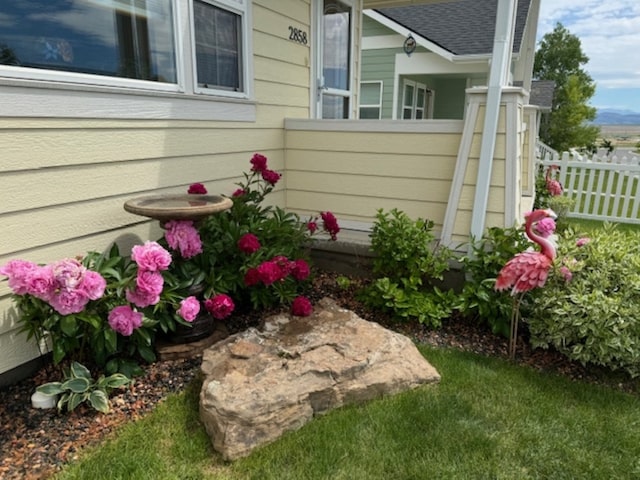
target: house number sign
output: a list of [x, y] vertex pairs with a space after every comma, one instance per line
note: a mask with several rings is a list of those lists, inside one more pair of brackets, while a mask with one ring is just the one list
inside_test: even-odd
[[309, 44], [308, 43], [308, 39], [307, 32], [299, 29], [289, 25], [289, 40], [305, 45]]

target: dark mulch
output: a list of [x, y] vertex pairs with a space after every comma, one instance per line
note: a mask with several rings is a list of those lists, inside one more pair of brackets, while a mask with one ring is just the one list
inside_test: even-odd
[[[37, 385], [58, 379], [58, 369], [49, 365], [44, 367], [33, 377], [0, 391], [0, 478], [7, 480], [28, 480], [49, 478], [65, 464], [77, 460], [81, 447], [95, 444], [106, 438], [115, 428], [124, 423], [137, 420], [171, 393], [181, 391], [199, 372], [201, 358], [160, 362], [146, 366], [144, 376], [138, 377], [132, 385], [114, 392], [111, 397], [111, 413], [100, 414], [82, 405], [70, 414], [31, 408], [30, 397]], [[417, 342], [444, 348], [454, 348], [489, 356], [507, 358], [507, 341], [492, 334], [486, 327], [462, 318], [453, 318], [445, 322], [442, 328], [433, 331], [419, 324], [399, 323], [384, 315], [372, 313], [358, 301], [354, 294], [364, 280], [352, 279], [349, 287], [338, 287], [335, 274], [324, 273], [316, 276], [310, 296], [314, 301], [328, 295], [343, 306], [355, 312], [363, 318], [374, 321], [404, 334]], [[638, 382], [620, 374], [614, 374], [604, 369], [582, 366], [551, 350], [532, 350], [520, 341], [516, 362], [537, 370], [565, 376], [574, 380], [595, 383], [637, 394], [640, 386]], [[261, 317], [256, 314], [234, 315], [228, 323], [229, 331], [236, 332], [260, 323]]]

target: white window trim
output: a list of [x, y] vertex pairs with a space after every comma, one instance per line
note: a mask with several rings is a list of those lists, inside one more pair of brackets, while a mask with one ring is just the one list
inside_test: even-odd
[[[417, 104], [418, 90], [421, 89], [425, 91], [425, 105], [421, 109], [423, 112], [422, 120], [432, 119], [433, 115], [432, 110], [432, 98], [433, 91], [428, 88], [425, 84], [407, 79], [403, 79], [402, 86], [402, 100], [400, 108], [400, 119], [404, 119], [404, 112], [405, 108], [411, 108], [411, 119], [416, 120], [416, 112], [418, 109]], [[405, 91], [407, 86], [412, 86], [414, 90], [411, 106], [405, 105]]]
[[365, 104], [359, 103], [358, 114], [361, 108], [378, 108], [378, 119], [382, 119], [382, 105], [383, 85], [383, 81], [360, 81], [360, 91], [358, 97], [361, 101], [362, 97], [362, 85], [366, 84], [369, 85], [374, 84], [378, 84], [379, 88], [378, 92], [379, 92], [378, 100], [378, 104]]
[[[243, 5], [244, 1], [214, 0], [199, 0], [206, 3], [223, 8], [236, 14], [241, 17], [242, 31], [242, 59], [243, 63], [242, 70], [242, 84], [244, 88], [244, 92], [239, 92], [202, 88], [197, 85], [197, 70], [195, 46], [195, 35], [191, 35], [190, 44], [192, 73], [192, 81], [188, 84], [193, 86], [195, 94], [223, 96], [242, 99], [250, 98], [251, 94], [252, 62], [247, 59], [252, 58], [251, 45], [251, 38], [250, 31], [251, 27], [250, 8], [244, 7], [238, 9], [238, 5]], [[188, 2], [189, 16], [189, 21], [191, 26], [195, 25], [194, 18], [193, 0]]]
[[349, 40], [349, 56], [350, 60], [349, 71], [349, 90], [345, 90], [325, 87], [322, 74], [323, 40], [322, 36], [323, 32], [323, 0], [314, 0], [313, 8], [315, 13], [313, 23], [313, 32], [312, 37], [317, 47], [312, 51], [313, 59], [311, 73], [311, 85], [313, 85], [310, 94], [313, 118], [322, 118], [322, 94], [334, 95], [344, 97], [349, 99], [349, 104], [348, 119], [352, 119], [358, 112], [358, 108], [354, 103], [355, 98], [354, 91], [356, 84], [354, 66], [355, 44], [357, 24], [356, 23], [356, 0], [339, 0], [343, 3], [351, 8], [351, 26]]
[[253, 80], [251, 40], [251, 0], [206, 0], [214, 4], [237, 12], [243, 4], [243, 66], [245, 91], [241, 93], [210, 89], [205, 92], [196, 91], [195, 79], [193, 71], [195, 58], [193, 42], [192, 0], [174, 0], [174, 26], [176, 33], [177, 84], [171, 84], [77, 73], [42, 70], [0, 65], [0, 117], [143, 119], [256, 121], [256, 106], [253, 97]]

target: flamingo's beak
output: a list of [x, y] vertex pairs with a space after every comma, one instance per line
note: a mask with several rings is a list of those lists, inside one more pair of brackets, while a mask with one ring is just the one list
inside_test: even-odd
[[557, 215], [552, 209], [548, 208], [544, 210], [547, 214], [547, 216], [555, 220], [558, 218]]

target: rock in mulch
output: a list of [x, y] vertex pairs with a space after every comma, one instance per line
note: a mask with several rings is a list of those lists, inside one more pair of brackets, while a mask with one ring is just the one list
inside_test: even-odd
[[348, 404], [359, 403], [438, 381], [441, 376], [424, 358], [409, 338], [361, 318], [351, 311], [340, 308], [334, 301], [327, 298], [321, 300], [310, 317], [299, 317], [283, 314], [268, 318], [261, 330], [252, 328], [216, 344], [204, 351], [202, 369], [205, 376], [200, 397], [200, 416], [216, 450], [228, 461], [247, 455], [257, 447], [272, 442], [288, 431], [298, 429], [317, 415]]

